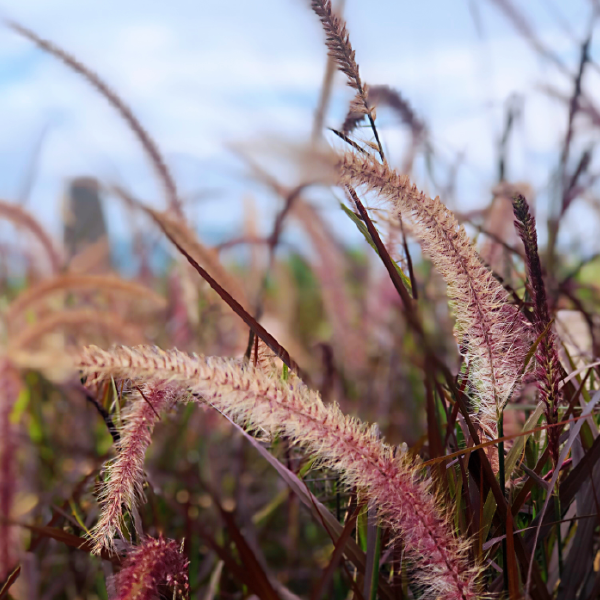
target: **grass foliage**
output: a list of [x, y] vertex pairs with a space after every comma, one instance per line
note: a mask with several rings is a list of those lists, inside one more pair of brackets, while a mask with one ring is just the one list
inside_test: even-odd
[[[345, 21], [327, 0], [312, 0], [311, 6], [323, 27], [330, 59], [310, 143], [284, 147], [305, 178], [288, 186], [247, 150], [240, 156], [254, 177], [279, 199], [279, 211], [263, 236], [251, 202], [240, 236], [214, 249], [199, 239], [160, 147], [117, 93], [99, 76], [67, 52], [18, 23], [6, 24], [91, 84], [119, 114], [140, 143], [164, 192], [164, 208], [152, 209], [125, 189], [104, 181], [96, 187], [117, 197], [141, 225], [131, 232], [142, 269], [129, 281], [110, 268], [103, 245], [90, 244], [73, 256], [18, 202], [0, 201], [0, 216], [18, 231], [14, 247], [2, 248], [8, 260], [22, 254], [24, 270], [0, 276], [0, 598], [174, 598], [286, 600], [296, 598], [354, 600], [519, 598], [591, 600], [600, 597], [598, 516], [600, 488], [599, 291], [594, 260], [560, 254], [557, 237], [567, 209], [581, 197], [594, 198], [590, 148], [577, 158], [576, 119], [596, 110], [582, 83], [589, 59], [589, 39], [583, 41], [578, 71], [572, 74], [538, 39], [511, 2], [496, 2], [534, 49], [574, 79], [564, 145], [559, 150], [558, 209], [548, 217], [548, 247], [539, 248], [532, 193], [506, 180], [506, 149], [514, 118], [510, 107], [500, 148], [499, 180], [490, 205], [477, 216], [452, 213], [443, 199], [421, 191], [413, 167], [417, 157], [430, 164], [438, 155], [426, 123], [398, 90], [363, 82]], [[336, 218], [356, 227], [367, 242], [357, 250], [341, 243], [311, 197], [316, 187], [329, 192]], [[408, 142], [401, 164], [392, 164], [377, 124], [377, 109], [393, 111], [403, 125]], [[323, 129], [336, 68], [354, 93], [340, 129]], [[156, 235], [174, 254], [166, 273], [146, 269]], [[302, 228], [311, 247], [308, 255], [285, 251], [286, 228]], [[243, 264], [224, 260], [226, 247], [243, 246]]]

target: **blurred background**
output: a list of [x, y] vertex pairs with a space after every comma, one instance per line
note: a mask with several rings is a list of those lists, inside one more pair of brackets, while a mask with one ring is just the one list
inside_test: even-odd
[[[129, 1], [21, 0], [3, 6], [3, 14], [63, 48], [113, 87], [156, 141], [177, 183], [184, 214], [162, 212], [157, 219], [290, 352], [312, 389], [347, 413], [377, 424], [384, 438], [427, 459], [458, 448], [467, 439], [456, 425], [457, 409], [428, 364], [429, 351], [410, 327], [396, 290], [368, 242], [373, 240], [342, 191], [317, 178], [322, 148], [349, 149], [331, 129], [341, 130], [353, 95], [341, 74], [329, 68], [322, 27], [307, 0]], [[132, 405], [130, 383], [57, 382], [33, 360], [41, 356], [62, 357], [86, 344], [145, 343], [209, 355], [250, 358], [279, 376], [288, 373], [249, 333], [247, 328], [174, 249], [144, 211], [114, 193], [117, 186], [150, 208], [167, 209], [164, 191], [138, 140], [109, 103], [83, 77], [5, 26], [0, 37], [0, 358], [20, 382], [19, 396], [0, 413], [11, 436], [0, 434], [0, 484], [15, 497], [0, 510], [20, 521], [50, 528], [34, 534], [14, 528], [20, 554], [0, 572], [0, 581], [22, 569], [13, 598], [109, 598], [111, 565], [74, 548], [98, 519], [103, 463], [117, 451], [122, 409]], [[377, 95], [377, 124], [390, 165], [451, 207], [475, 241], [481, 256], [520, 307], [530, 305], [520, 242], [514, 231], [510, 196], [524, 192], [536, 215], [550, 308], [561, 340], [561, 358], [568, 373], [600, 356], [599, 209], [600, 54], [595, 30], [599, 3], [591, 0], [422, 0], [339, 0], [333, 4], [346, 20], [362, 78]], [[143, 533], [184, 540], [193, 598], [241, 598], [251, 586], [255, 563], [242, 564], [241, 576], [221, 562], [242, 556], [231, 544], [238, 523], [261, 564], [268, 565], [274, 581], [305, 597], [350, 598], [348, 576], [329, 564], [333, 543], [263, 458], [215, 411], [189, 404], [157, 425], [144, 467], [148, 503], [139, 507]], [[459, 381], [468, 370], [458, 352], [444, 284], [393, 208], [360, 193], [415, 302], [432, 349]], [[340, 522], [357, 507], [358, 494], [340, 487], [338, 475], [319, 469], [285, 439], [262, 440], [285, 467], [297, 474]], [[520, 431], [536, 400], [534, 385], [524, 385], [506, 411], [504, 433]], [[380, 577], [398, 589], [407, 583], [386, 552]], [[465, 535], [479, 509], [458, 503], [457, 522]], [[361, 125], [351, 132], [352, 140], [369, 145], [371, 132]], [[458, 467], [446, 475], [459, 495], [463, 487]], [[355, 537], [367, 552], [367, 517]], [[585, 563], [590, 582], [596, 576], [591, 549]], [[517, 526], [528, 527], [533, 513], [527, 505]], [[76, 536], [66, 548], [57, 531]], [[537, 462], [536, 449], [526, 456], [531, 469]], [[16, 349], [32, 363], [16, 364]], [[479, 503], [479, 492], [471, 486], [470, 496]]]

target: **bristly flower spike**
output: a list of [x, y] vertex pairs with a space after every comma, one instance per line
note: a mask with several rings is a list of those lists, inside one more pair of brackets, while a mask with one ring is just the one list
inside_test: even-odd
[[[560, 362], [556, 345], [556, 339], [552, 328], [549, 310], [538, 249], [535, 218], [531, 215], [527, 200], [521, 195], [515, 195], [513, 199], [513, 210], [515, 218], [515, 227], [524, 245], [525, 251], [525, 264], [529, 281], [534, 310], [534, 325], [536, 338], [543, 336], [539, 342], [536, 353], [537, 368], [535, 375], [541, 398], [545, 404], [547, 424], [551, 425], [558, 422], [558, 409], [561, 399], [560, 383], [561, 377]], [[551, 427], [548, 431], [548, 440], [550, 453], [555, 466], [559, 455], [559, 447], [560, 427]]]
[[346, 75], [348, 85], [356, 91], [356, 95], [350, 106], [350, 113], [367, 116], [377, 144], [378, 151], [383, 162], [385, 158], [382, 145], [374, 121], [374, 108], [369, 105], [368, 98], [368, 86], [362, 82], [355, 58], [355, 52], [351, 45], [344, 20], [337, 16], [332, 9], [331, 0], [312, 0], [311, 6], [321, 22], [326, 36], [326, 44], [331, 58], [342, 72]]
[[115, 585], [117, 592], [115, 600], [153, 600], [158, 597], [163, 587], [167, 586], [173, 590], [174, 598], [185, 598], [189, 597], [188, 568], [189, 562], [182, 552], [179, 544], [173, 540], [167, 540], [160, 537], [156, 539], [149, 538], [144, 539], [141, 545], [131, 549], [126, 558], [124, 566], [115, 578]]
[[408, 178], [366, 156], [348, 153], [341, 158], [338, 165], [341, 185], [363, 186], [391, 204], [394, 209], [411, 222], [413, 234], [418, 238], [423, 250], [446, 281], [449, 301], [456, 318], [455, 334], [469, 364], [470, 394], [475, 404], [477, 419], [489, 436], [497, 437], [497, 424], [499, 416], [520, 378], [527, 349], [527, 326], [523, 316], [509, 301], [508, 294], [481, 261], [464, 229], [450, 210], [437, 197], [432, 199], [412, 185]]
[[455, 536], [450, 518], [436, 494], [430, 480], [422, 477], [417, 464], [407, 453], [398, 453], [382, 441], [374, 430], [341, 413], [338, 407], [323, 404], [318, 394], [310, 390], [298, 380], [284, 382], [248, 365], [226, 359], [190, 356], [176, 350], [167, 351], [146, 347], [131, 348], [119, 347], [106, 351], [88, 346], [75, 360], [75, 366], [90, 376], [169, 381], [244, 425], [248, 424], [272, 435], [282, 434], [311, 452], [324, 465], [339, 472], [348, 485], [363, 490], [368, 499], [378, 505], [381, 519], [402, 539], [406, 556], [414, 566], [416, 583], [426, 592], [423, 598], [444, 598], [450, 600], [475, 600], [481, 598], [480, 579], [481, 566], [469, 564], [468, 544]]
[[99, 553], [104, 548], [114, 550], [114, 537], [117, 532], [124, 538], [124, 521], [123, 508], [133, 510], [144, 498], [143, 486], [144, 480], [144, 463], [146, 451], [151, 442], [152, 435], [155, 425], [159, 421], [161, 412], [167, 409], [174, 399], [173, 388], [159, 381], [138, 386], [121, 415], [124, 424], [120, 432], [120, 442], [117, 456], [105, 465], [106, 478], [100, 498], [101, 514], [99, 521], [91, 531], [90, 536], [94, 543], [94, 552]]

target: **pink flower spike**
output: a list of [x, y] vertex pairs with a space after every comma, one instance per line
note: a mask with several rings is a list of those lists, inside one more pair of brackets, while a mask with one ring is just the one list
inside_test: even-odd
[[94, 550], [97, 554], [104, 548], [114, 550], [114, 536], [117, 532], [124, 536], [123, 507], [130, 510], [137, 506], [144, 498], [143, 488], [144, 478], [144, 462], [146, 451], [151, 442], [154, 427], [161, 414], [174, 401], [171, 387], [159, 381], [139, 386], [131, 397], [123, 413], [123, 426], [120, 432], [119, 454], [105, 465], [107, 478], [100, 496], [101, 516], [90, 534], [94, 542]]
[[175, 592], [177, 598], [188, 598], [188, 561], [183, 554], [177, 542], [173, 540], [165, 540], [162, 536], [158, 538], [145, 538], [141, 545], [132, 549], [127, 556], [124, 566], [115, 578], [115, 584], [117, 595], [114, 600], [152, 600], [158, 596], [162, 587], [166, 586]]
[[15, 550], [15, 528], [5, 520], [10, 519], [16, 491], [15, 440], [14, 427], [10, 419], [13, 408], [19, 393], [20, 381], [17, 373], [7, 358], [0, 358], [0, 581], [4, 580], [16, 565], [17, 557]]

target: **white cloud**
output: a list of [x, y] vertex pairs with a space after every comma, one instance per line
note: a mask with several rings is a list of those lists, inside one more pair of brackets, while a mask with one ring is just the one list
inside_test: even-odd
[[[61, 45], [103, 76], [132, 107], [179, 172], [185, 172], [185, 190], [226, 180], [215, 174], [215, 165], [221, 165], [221, 174], [234, 168], [223, 145], [235, 139], [257, 139], [274, 131], [297, 137], [308, 133], [326, 59], [318, 23], [303, 0], [267, 0], [177, 1], [170, 4], [111, 0], [96, 3], [71, 0], [21, 0], [10, 15]], [[523, 41], [504, 24], [489, 21], [486, 42], [475, 39], [467, 11], [452, 9], [455, 21], [448, 22], [448, 3], [438, 0], [407, 10], [406, 4], [374, 0], [368, 3], [348, 2], [348, 18], [364, 78], [374, 83], [388, 83], [400, 89], [428, 122], [444, 155], [465, 150], [467, 166], [461, 195], [468, 204], [484, 201], [495, 176], [495, 143], [503, 122], [503, 100], [513, 91], [526, 93], [525, 125], [512, 167], [515, 179], [533, 178], [541, 186], [548, 170], [526, 163], [532, 157], [555, 152], [565, 125], [565, 109], [533, 92], [535, 84], [548, 78], [563, 86], [564, 79], [551, 70], [544, 70]], [[138, 145], [111, 108], [76, 75], [6, 30], [0, 38], [0, 194], [10, 197], [19, 187], [19, 177], [38, 132], [48, 120], [52, 122], [32, 203], [58, 228], [56, 195], [65, 178], [85, 172], [111, 177], [117, 172], [140, 194], [159, 202], [160, 190]], [[555, 51], [566, 55], [572, 46], [554, 27], [546, 27], [542, 37]], [[389, 137], [393, 150], [402, 144], [397, 135]], [[227, 200], [232, 201], [241, 187], [237, 181]], [[336, 99], [351, 95], [340, 86]], [[332, 112], [342, 114], [345, 107], [340, 103]], [[215, 218], [224, 218], [223, 211], [214, 211]], [[198, 164], [197, 175], [188, 165]]]

